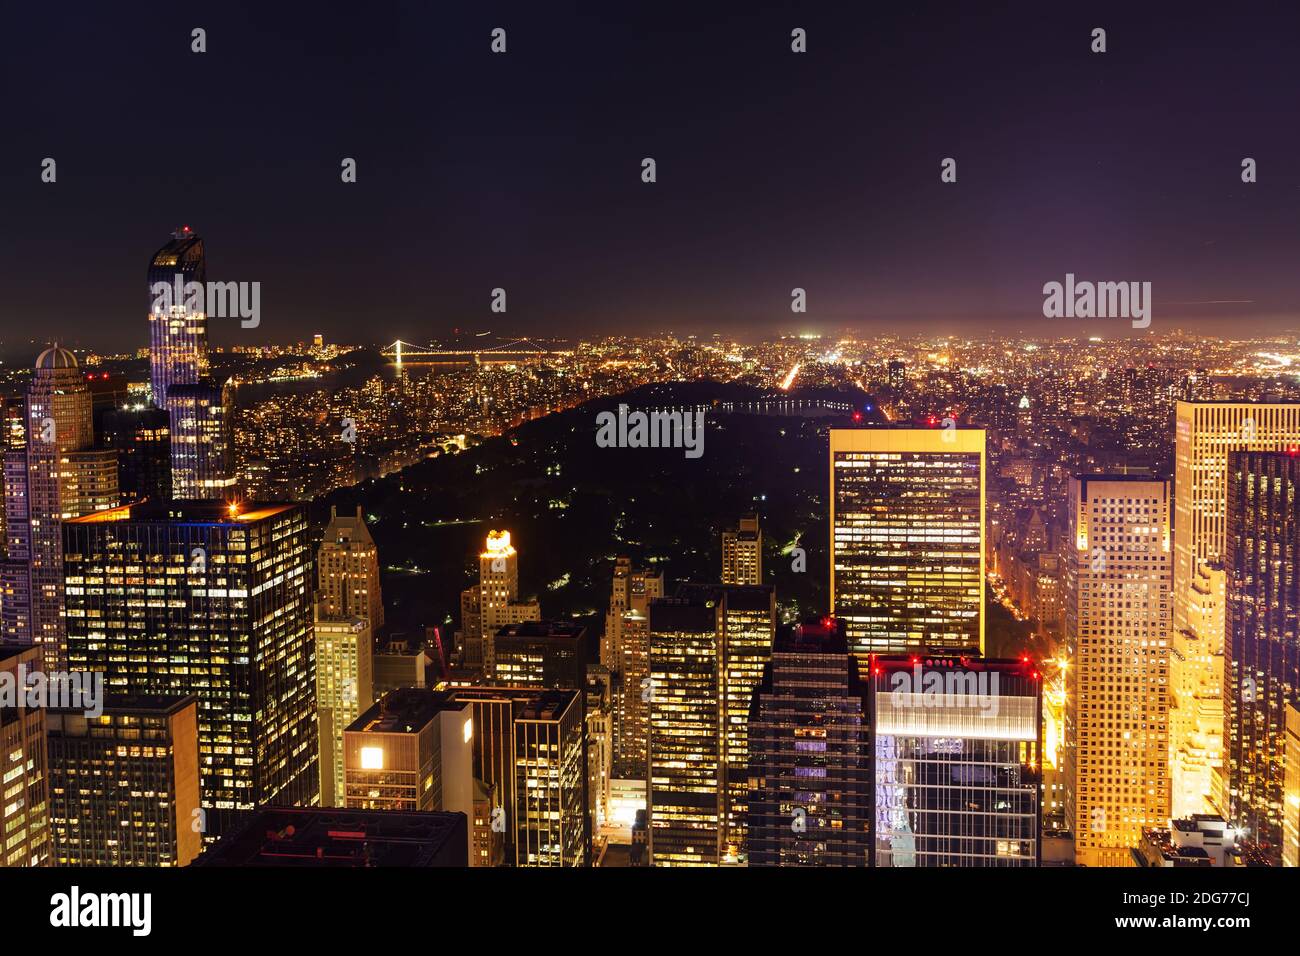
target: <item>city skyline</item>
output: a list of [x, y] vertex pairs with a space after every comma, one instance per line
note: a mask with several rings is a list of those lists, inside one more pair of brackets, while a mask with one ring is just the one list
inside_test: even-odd
[[[98, 928], [179, 943], [286, 935], [338, 946], [443, 942], [618, 945], [708, 898], [639, 896], [615, 876], [509, 871], [631, 869], [676, 893], [649, 869], [816, 870], [831, 892], [781, 885], [720, 909], [728, 940], [791, 927], [814, 949], [843, 910], [882, 943], [939, 931], [1026, 939], [1147, 928], [1217, 931], [1289, 926], [1285, 870], [1300, 866], [1300, 210], [1296, 9], [1163, 13], [1117, 4], [843, 8], [768, 0], [742, 5], [253, 5], [212, 9], [14, 11], [0, 67], [10, 144], [0, 163], [0, 788], [0, 862], [21, 928]], [[700, 875], [726, 894], [735, 874]]]

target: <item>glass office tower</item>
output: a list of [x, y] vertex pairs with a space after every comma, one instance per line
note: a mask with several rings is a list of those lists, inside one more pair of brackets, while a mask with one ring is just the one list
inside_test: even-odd
[[874, 865], [881, 867], [1035, 867], [1040, 860], [1041, 682], [1036, 666], [1028, 662], [942, 657], [873, 657], [869, 709], [874, 745]]
[[831, 614], [845, 621], [850, 646], [863, 660], [870, 653], [909, 653], [915, 651], [982, 652], [984, 631], [985, 431], [976, 429], [974, 428], [830, 429], [830, 486]]
[[235, 505], [207, 501], [134, 505], [63, 523], [69, 662], [74, 670], [103, 671], [108, 693], [138, 695], [194, 694], [197, 698], [201, 796], [206, 837], [219, 836], [240, 813], [268, 803], [313, 806], [319, 801], [318, 746], [311, 605], [311, 557], [306, 513], [300, 506], [262, 503], [242, 512]]
[[1300, 563], [1300, 456], [1293, 452], [1250, 452], [1231, 452], [1228, 457], [1226, 558], [1227, 596], [1224, 697], [1225, 705], [1224, 733], [1228, 784], [1228, 816], [1269, 854], [1275, 865], [1281, 863], [1284, 840], [1287, 706], [1300, 694], [1300, 599], [1296, 584]]
[[[171, 240], [153, 255], [148, 271], [150, 339], [150, 377], [154, 404], [161, 409], [168, 409], [168, 392], [172, 385], [196, 385], [207, 373], [208, 361], [206, 306], [187, 308], [184, 286], [188, 283], [206, 284], [206, 266], [203, 240], [184, 225], [173, 231]], [[172, 290], [164, 297], [156, 287], [161, 282]], [[182, 294], [175, 293], [178, 282]]]

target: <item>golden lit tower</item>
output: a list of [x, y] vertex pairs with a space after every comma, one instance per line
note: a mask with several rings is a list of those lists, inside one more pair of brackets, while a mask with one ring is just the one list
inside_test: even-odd
[[846, 622], [849, 646], [863, 661], [870, 653], [905, 653], [922, 649], [982, 652], [984, 638], [985, 498], [985, 432], [978, 428], [830, 429], [830, 529], [832, 615]]
[[359, 617], [366, 619], [374, 634], [384, 625], [384, 609], [381, 592], [377, 550], [358, 505], [355, 516], [340, 516], [335, 508], [331, 507], [331, 520], [325, 531], [317, 554], [318, 576], [318, 598], [323, 616], [336, 619]]
[[480, 660], [489, 679], [495, 672], [495, 635], [503, 626], [540, 620], [540, 609], [536, 601], [518, 602], [518, 553], [512, 545], [510, 532], [493, 530], [488, 533], [484, 551], [479, 554], [480, 584], [462, 593], [462, 630], [467, 662], [477, 664]]
[[1077, 863], [1092, 866], [1132, 866], [1130, 849], [1138, 845], [1144, 827], [1164, 826], [1169, 818], [1170, 788], [1167, 742], [1171, 560], [1169, 483], [1137, 475], [1085, 475], [1070, 480], [1069, 549], [1066, 571], [1066, 643], [1075, 656], [1068, 672], [1066, 708], [1066, 826], [1074, 832]]
[[1225, 594], [1223, 565], [1228, 527], [1226, 503], [1228, 452], [1249, 450], [1278, 451], [1300, 444], [1300, 404], [1180, 401], [1176, 404], [1173, 605], [1169, 760], [1172, 770], [1172, 815], [1178, 818], [1215, 809], [1226, 814], [1222, 761]]
[[648, 676], [648, 617], [650, 603], [663, 596], [663, 575], [633, 568], [628, 558], [622, 557], [616, 561], [609, 612], [606, 616], [606, 631], [601, 646], [602, 662], [621, 677], [613, 704], [615, 711], [614, 744], [618, 775], [625, 778], [644, 779], [646, 768], [646, 701], [643, 693]]

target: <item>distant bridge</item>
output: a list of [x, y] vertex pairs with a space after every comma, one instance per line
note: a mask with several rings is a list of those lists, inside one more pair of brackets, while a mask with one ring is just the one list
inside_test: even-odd
[[422, 346], [398, 340], [381, 350], [381, 354], [396, 364], [412, 363], [419, 364], [470, 362], [508, 362], [523, 358], [535, 358], [549, 355], [564, 354], [546, 348], [528, 339], [520, 339], [512, 342], [476, 349], [467, 348], [457, 349], [443, 348], [433, 344]]

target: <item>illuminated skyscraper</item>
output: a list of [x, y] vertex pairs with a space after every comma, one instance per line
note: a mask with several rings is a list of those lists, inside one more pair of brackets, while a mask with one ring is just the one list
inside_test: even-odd
[[748, 865], [753, 866], [868, 866], [870, 859], [870, 813], [872, 790], [869, 729], [866, 718], [867, 684], [859, 679], [859, 662], [848, 650], [843, 623], [828, 619], [780, 629], [760, 685], [754, 691], [748, 726], [749, 779], [754, 783], [748, 798]]
[[145, 698], [108, 698], [99, 717], [88, 717], [84, 711], [52, 710], [47, 713], [51, 822], [55, 866], [187, 866], [201, 850], [201, 835], [196, 825], [200, 811], [197, 703], [195, 697], [160, 696]]
[[724, 586], [717, 593], [721, 655], [719, 698], [723, 755], [722, 830], [720, 847], [723, 863], [743, 863], [746, 857], [749, 786], [749, 719], [754, 690], [760, 684], [766, 666], [771, 657], [776, 628], [776, 600], [773, 586], [743, 585]]
[[977, 429], [881, 429], [830, 429], [830, 530], [832, 615], [845, 621], [850, 647], [863, 661], [869, 653], [903, 653], [928, 649], [981, 653], [984, 637], [985, 489], [985, 431]]
[[1163, 826], [1169, 817], [1170, 795], [1168, 690], [1171, 566], [1169, 483], [1139, 475], [1086, 475], [1071, 479], [1066, 570], [1066, 643], [1074, 658], [1068, 671], [1066, 746], [1066, 823], [1074, 834], [1077, 863], [1090, 866], [1130, 866], [1144, 827]]
[[650, 603], [663, 596], [663, 575], [633, 568], [629, 558], [621, 557], [616, 560], [611, 598], [601, 650], [602, 661], [617, 677], [613, 706], [615, 710], [614, 739], [616, 770], [619, 777], [644, 779], [646, 770], [646, 683], [649, 677], [648, 662], [648, 615]]
[[651, 603], [649, 624], [648, 743], [648, 812], [652, 864], [666, 866], [744, 863], [749, 782], [748, 724], [752, 699], [771, 654], [776, 624], [775, 594], [771, 586], [684, 584], [673, 597]]
[[104, 672], [108, 693], [136, 695], [194, 694], [199, 700], [200, 787], [207, 836], [221, 835], [240, 812], [270, 803], [313, 805], [319, 801], [318, 739], [310, 587], [311, 556], [306, 514], [300, 506], [265, 503], [243, 512], [215, 501], [129, 506], [63, 523], [69, 662], [73, 669]]
[[722, 537], [722, 583], [737, 585], [760, 585], [762, 581], [762, 535], [757, 514], [741, 518], [737, 528], [724, 531]]
[[[161, 409], [169, 409], [168, 392], [173, 385], [195, 385], [207, 374], [208, 360], [206, 307], [188, 308], [189, 295], [183, 287], [192, 282], [204, 286], [207, 280], [203, 240], [185, 225], [172, 232], [172, 239], [153, 255], [148, 272], [149, 300], [151, 386], [154, 404]], [[164, 295], [158, 286], [161, 282], [169, 291]]]
[[321, 789], [321, 806], [344, 806], [344, 730], [377, 699], [373, 687], [373, 644], [370, 626], [364, 617], [321, 617], [321, 607], [317, 604], [314, 621], [317, 711], [318, 715]]
[[374, 634], [385, 624], [377, 549], [358, 505], [355, 516], [339, 515], [335, 507], [331, 507], [331, 519], [323, 535], [317, 556], [318, 596], [323, 614], [328, 617], [361, 617], [367, 620]]
[[878, 867], [1037, 867], [1041, 857], [1041, 675], [1032, 662], [917, 656], [909, 657], [872, 657], [869, 713], [874, 751], [874, 865]]
[[343, 746], [345, 729], [383, 694], [376, 690], [374, 668], [376, 631], [385, 623], [377, 550], [358, 505], [355, 516], [340, 516], [334, 506], [317, 552], [317, 590], [314, 620], [316, 651], [316, 682], [320, 735], [322, 805], [344, 805], [344, 771]]
[[234, 402], [229, 387], [220, 387], [209, 379], [193, 384], [173, 384], [168, 391], [168, 404], [171, 457], [172, 497], [178, 500], [230, 500], [236, 495], [237, 481], [233, 458], [233, 432], [230, 417]]
[[1300, 698], [1300, 596], [1296, 586], [1300, 562], [1300, 457], [1294, 452], [1230, 452], [1228, 459], [1225, 571], [1227, 601], [1224, 680], [1226, 777], [1228, 785], [1228, 818], [1248, 831], [1248, 835], [1279, 865], [1284, 845], [1287, 706]]
[[472, 703], [474, 732], [473, 775], [495, 791], [506, 837], [505, 862], [518, 867], [583, 866], [590, 860], [590, 841], [582, 691], [475, 686], [453, 689], [454, 698]]
[[1227, 455], [1234, 450], [1280, 451], [1300, 443], [1300, 404], [1179, 401], [1176, 406], [1173, 604], [1169, 761], [1172, 768], [1172, 816], [1181, 817], [1216, 809], [1211, 795], [1222, 793], [1224, 633], [1225, 616], [1223, 570], [1227, 530]]
[[5, 472], [6, 523], [8, 558], [4, 571], [4, 634], [12, 640], [42, 644], [46, 670], [65, 670], [66, 650], [63, 619], [62, 541], [60, 527], [64, 519], [107, 509], [117, 504], [117, 472], [113, 452], [93, 450], [92, 399], [73, 353], [56, 345], [40, 353], [26, 396], [26, 445], [6, 453]]
[[651, 605], [649, 626], [648, 773], [647, 804], [650, 861], [655, 866], [713, 866], [722, 860], [724, 755], [719, 729], [721, 725], [722, 653], [717, 603], [704, 590], [690, 590], [684, 596], [657, 600]]
[[537, 601], [519, 602], [518, 579], [518, 553], [512, 545], [509, 531], [489, 531], [485, 549], [479, 556], [480, 583], [462, 593], [462, 645], [466, 664], [483, 666], [485, 674], [490, 680], [494, 672], [495, 635], [505, 625], [539, 620], [541, 615]]
[[[0, 707], [0, 773], [4, 781], [6, 808], [0, 819], [0, 867], [51, 866], [45, 708], [27, 708], [25, 695], [19, 694], [15, 707]], [[0, 643], [0, 677], [15, 687], [26, 685], [25, 675], [43, 669], [40, 649], [30, 645]]]

